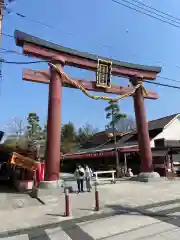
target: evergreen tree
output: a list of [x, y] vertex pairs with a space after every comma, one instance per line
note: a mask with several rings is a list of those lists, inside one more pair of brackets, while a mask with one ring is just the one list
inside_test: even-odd
[[74, 124], [71, 122], [68, 123], [63, 125], [61, 129], [61, 135], [62, 151], [64, 153], [69, 153], [73, 151], [76, 147], [76, 132]]
[[39, 122], [39, 116], [35, 113], [29, 113], [27, 120], [28, 122], [27, 128], [28, 136], [32, 141], [40, 140], [42, 136], [42, 132], [41, 131], [42, 129]]
[[108, 105], [105, 109], [106, 115], [106, 119], [110, 120], [109, 124], [107, 126], [108, 128], [112, 128], [110, 127], [114, 128], [116, 124], [117, 124], [119, 120], [123, 118], [127, 118], [127, 115], [125, 114], [120, 113], [120, 109], [119, 105], [115, 102], [114, 101], [110, 101], [109, 100]]
[[28, 143], [28, 147], [30, 151], [35, 151], [37, 159], [39, 158], [40, 146], [40, 140], [41, 140], [43, 135], [42, 134], [42, 129], [39, 122], [39, 116], [35, 113], [29, 113], [27, 120], [28, 122], [27, 129]]

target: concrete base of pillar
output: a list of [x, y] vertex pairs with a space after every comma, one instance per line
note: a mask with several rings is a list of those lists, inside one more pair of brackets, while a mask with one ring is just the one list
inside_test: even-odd
[[141, 173], [137, 176], [132, 178], [132, 180], [143, 182], [147, 182], [161, 180], [159, 173], [155, 172], [143, 172]]
[[59, 180], [55, 181], [42, 181], [40, 184], [39, 188], [46, 189], [54, 189], [61, 188], [62, 187], [63, 181], [62, 180]]

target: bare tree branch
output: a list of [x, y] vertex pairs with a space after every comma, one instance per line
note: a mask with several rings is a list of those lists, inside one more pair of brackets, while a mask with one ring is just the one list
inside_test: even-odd
[[26, 127], [26, 124], [25, 119], [22, 119], [17, 117], [13, 117], [10, 123], [6, 126], [8, 134], [17, 136], [18, 137], [23, 135], [25, 131]]

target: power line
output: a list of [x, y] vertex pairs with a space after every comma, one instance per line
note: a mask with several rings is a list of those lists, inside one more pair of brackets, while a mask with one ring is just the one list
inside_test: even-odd
[[[19, 62], [15, 61], [9, 61], [2, 59], [1, 58], [0, 62], [8, 64], [13, 64], [22, 65], [41, 63], [47, 63], [50, 61], [46, 60], [32, 61]], [[168, 87], [179, 89], [180, 89], [180, 85], [179, 87], [177, 86], [165, 84], [160, 83], [152, 81], [145, 80], [144, 82], [157, 85]], [[165, 80], [175, 81], [180, 83], [180, 81], [166, 77], [160, 76], [158, 76], [158, 78], [167, 79]]]
[[178, 21], [180, 21], [180, 18], [178, 18], [172, 15], [165, 12], [161, 11], [158, 9], [145, 4], [137, 0], [132, 0], [132, 1], [137, 3], [148, 8], [160, 13], [162, 13], [162, 14], [174, 19]]
[[[21, 13], [17, 12], [14, 13], [19, 17], [24, 18], [26, 19], [42, 25], [49, 28], [56, 30], [58, 30], [62, 32], [64, 32], [72, 36], [78, 36], [70, 32], [65, 31], [64, 29], [60, 29], [55, 27], [51, 25], [38, 20], [32, 18]], [[143, 58], [145, 59], [149, 59], [148, 57], [144, 56], [140, 56], [136, 54], [130, 53], [130, 55], [134, 55], [139, 57], [143, 59]], [[100, 46], [108, 48], [114, 48], [113, 46], [102, 44], [100, 44]], [[3, 35], [14, 39], [14, 36], [6, 33], [3, 33]], [[119, 2], [116, 0], [110, 0], [116, 3], [120, 4], [124, 6], [124, 4]], [[121, 0], [127, 2], [130, 4], [131, 4], [135, 5], [137, 8], [138, 6], [126, 0]], [[136, 0], [131, 0], [135, 2], [136, 2], [140, 4], [140, 2]], [[161, 64], [164, 64], [160, 61], [154, 61]], [[177, 66], [174, 66], [179, 68], [180, 66], [176, 65]], [[132, 8], [134, 10], [138, 10], [133, 8]], [[176, 26], [180, 28], [180, 25], [178, 26]], [[126, 7], [130, 7], [128, 6], [126, 5]], [[160, 19], [158, 18], [158, 20], [162, 20]], [[141, 5], [145, 5], [146, 4], [143, 4]], [[148, 7], [150, 6], [148, 6], [146, 5]], [[166, 14], [165, 12], [164, 14]], [[153, 17], [152, 15], [151, 17]], [[168, 23], [170, 23], [169, 21]], [[180, 24], [180, 22], [178, 23]], [[131, 10], [131, 7], [130, 8]]]
[[35, 19], [30, 17], [18, 12], [14, 12], [14, 14], [15, 14], [19, 17], [25, 19], [26, 19], [39, 24], [49, 28], [57, 30], [61, 32], [64, 32], [72, 36], [73, 36], [75, 35], [71, 33], [66, 31], [66, 30], [58, 28], [46, 23]]
[[24, 55], [24, 54], [17, 51], [4, 48], [0, 48], [0, 50], [2, 50], [4, 51], [1, 53], [5, 54], [3, 53], [7, 54], [5, 53], [14, 54], [15, 54], [27, 57], [27, 55]]
[[2, 35], [9, 37], [14, 39], [14, 36], [6, 33], [2, 33]]
[[50, 61], [44, 60], [34, 61], [30, 61], [26, 62], [28, 61], [22, 62], [13, 61], [9, 61], [2, 59], [0, 59], [0, 62], [8, 64], [15, 64], [20, 65], [27, 64], [42, 63], [47, 62], [47, 63]]
[[160, 76], [157, 77], [159, 78], [170, 81], [180, 83], [180, 80], [173, 79], [168, 77]]
[[[134, 2], [127, 1], [129, 0], [120, 0], [122, 1], [129, 4], [134, 6], [138, 8], [146, 11], [159, 17], [161, 17], [161, 19], [158, 18], [154, 16], [141, 11], [132, 7], [126, 5], [116, 0], [111, 0], [111, 1], [124, 6], [129, 7], [129, 8], [142, 13], [149, 16], [159, 20], [161, 21], [177, 27], [180, 27], [180, 18], [175, 17], [172, 15], [166, 13], [157, 9], [142, 3], [140, 1], [136, 0], [131, 0]], [[70, 32], [65, 31], [67, 30], [61, 29], [46, 23], [30, 17], [22, 13], [18, 12], [12, 12], [16, 15], [21, 18], [26, 19], [31, 21], [45, 26], [46, 27], [57, 30], [62, 32], [66, 32], [68, 34], [72, 36], [74, 36], [75, 35]], [[172, 21], [170, 22], [169, 22], [162, 19], [166, 19], [170, 21]], [[133, 2], [138, 3], [139, 5], [133, 3]], [[170, 23], [172, 22], [177, 23], [177, 24]], [[152, 10], [149, 10], [150, 8]], [[145, 7], [140, 7], [143, 6]], [[148, 7], [149, 9], [147, 9]], [[142, 6], [139, 6], [140, 5]]]
[[152, 81], [145, 80], [144, 82], [151, 84], [154, 84], [155, 85], [167, 87], [176, 89], [180, 89], [180, 86], [176, 86], [167, 84], [164, 84]]
[[[146, 59], [151, 60], [150, 57], [146, 56], [142, 56], [136, 53], [128, 53], [128, 55], [135, 56], [136, 56], [142, 59]], [[28, 56], [26, 55], [25, 55], [22, 53], [12, 50], [10, 50], [6, 49], [8, 53], [12, 53], [24, 56]], [[10, 34], [4, 33], [1, 34], [3, 35], [14, 39], [14, 36]], [[159, 64], [163, 64], [163, 65], [165, 64], [161, 61], [155, 60], [156, 61], [152, 60], [155, 62]], [[107, 48], [110, 47], [108, 48], [113, 48], [115, 47], [108, 45], [110, 46], [106, 45], [99, 45], [103, 47], [106, 46]], [[178, 65], [174, 65], [174, 67], [180, 68], [180, 66]], [[76, 36], [75, 34], [74, 36]], [[1, 47], [0, 49], [2, 49]], [[4, 48], [3, 50], [5, 50]]]
[[[47, 63], [50, 61], [46, 60], [28, 61], [19, 62], [15, 61], [8, 61], [4, 59], [1, 59], [0, 61], [4, 63], [11, 64], [30, 64], [47, 62]], [[12, 53], [20, 55], [26, 57], [27, 57], [29, 56], [25, 55], [22, 53], [12, 50], [4, 48], [0, 48], [0, 50], [4, 50], [6, 52], [0, 52], [3, 53], [10, 53], [10, 54]], [[157, 76], [157, 78], [160, 78], [166, 80], [180, 83], [180, 80], [178, 80], [171, 78], [163, 76]]]
[[[176, 17], [169, 15], [163, 12], [158, 10], [155, 8], [151, 7], [136, 0], [126, 1], [128, 0], [121, 0], [128, 3], [134, 6], [139, 8], [140, 9], [144, 10], [153, 14], [164, 19], [166, 19], [175, 23], [180, 24], [180, 20], [179, 18], [177, 22]], [[139, 5], [132, 3], [134, 2], [139, 4]], [[141, 7], [142, 5], [144, 7]], [[153, 10], [148, 10], [151, 9]], [[141, 6], [139, 6], [140, 4]], [[174, 19], [175, 17], [175, 21]]]
[[[124, 2], [125, 2], [125, 3], [120, 2], [116, 0], [110, 0], [115, 3], [123, 6], [130, 9], [143, 14], [155, 19], [168, 24], [175, 27], [180, 28], [180, 25], [175, 24], [165, 20], [163, 20], [163, 18], [159, 18], [155, 16], [150, 14], [150, 13], [160, 16], [158, 17], [162, 17], [161, 16], [149, 10], [147, 10], [141, 7], [138, 7], [139, 6], [137, 5], [132, 3], [126, 0], [120, 0]], [[135, 8], [126, 4], [124, 4], [126, 3], [131, 4], [131, 5], [135, 5], [137, 7]], [[143, 9], [146, 11], [148, 12], [144, 12], [143, 10], [139, 10], [140, 9]], [[174, 22], [176, 21], [171, 20]], [[137, 8], [139, 8], [139, 9], [138, 9]]]

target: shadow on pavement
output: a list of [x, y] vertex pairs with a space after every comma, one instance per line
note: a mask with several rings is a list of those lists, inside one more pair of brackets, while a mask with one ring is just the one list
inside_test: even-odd
[[51, 216], [60, 217], [66, 217], [65, 214], [57, 214], [49, 213], [45, 215]]
[[[156, 212], [152, 212], [145, 209], [144, 210], [144, 206], [137, 207], [133, 207], [117, 205], [106, 205], [106, 208], [110, 208], [115, 214], [116, 215], [120, 214], [131, 215], [133, 215], [131, 214], [139, 216], [141, 215], [154, 218], [161, 221], [171, 224], [176, 225], [174, 226], [180, 227], [180, 216], [178, 215], [170, 215]], [[121, 212], [125, 211], [124, 212], [124, 213]]]

